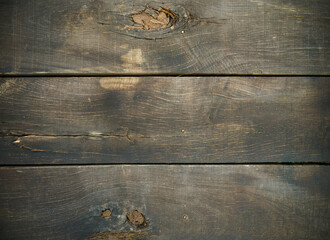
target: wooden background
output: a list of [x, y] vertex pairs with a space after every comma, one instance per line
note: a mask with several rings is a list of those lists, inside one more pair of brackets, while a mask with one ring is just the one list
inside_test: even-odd
[[[330, 60], [330, 2], [326, 0], [181, 0], [163, 1], [101, 0], [0, 0], [0, 239], [81, 239], [98, 240], [239, 239], [330, 239], [330, 136]], [[143, 10], [147, 6], [169, 8], [179, 16], [178, 21], [171, 27], [151, 31], [132, 28], [131, 16]], [[126, 215], [131, 210], [137, 210], [143, 214], [148, 226], [140, 229], [130, 223]], [[104, 210], [111, 210], [110, 218], [101, 217]]]
[[157, 74], [190, 73], [237, 74], [307, 74], [312, 75], [329, 74], [330, 70], [328, 58], [330, 51], [329, 12], [330, 4], [328, 0], [212, 0], [173, 0], [162, 5], [162, 1], [158, 1], [158, 6], [167, 6], [180, 13], [183, 19], [186, 13], [188, 19], [170, 32], [126, 31], [122, 29], [126, 26], [128, 15], [138, 11], [149, 2], [141, 0], [58, 0], [54, 1], [30, 0], [1, 0], [0, 12], [1, 50], [2, 60], [0, 66], [1, 71], [8, 74], [65, 73], [97, 73], [101, 74], [112, 73], [142, 74], [153, 73]]

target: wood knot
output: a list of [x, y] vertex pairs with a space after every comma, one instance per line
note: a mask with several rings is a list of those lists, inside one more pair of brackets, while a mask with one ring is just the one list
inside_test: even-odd
[[111, 10], [106, 10], [100, 13], [98, 23], [104, 25], [108, 30], [137, 38], [146, 39], [162, 39], [174, 33], [179, 29], [182, 29], [188, 22], [191, 16], [187, 10], [181, 6], [174, 3], [170, 3], [162, 4], [153, 2], [146, 5], [131, 5], [127, 4], [111, 5]]
[[106, 219], [110, 219], [112, 213], [110, 209], [106, 209], [101, 212], [101, 217]]
[[151, 7], [148, 4], [145, 9], [137, 13], [131, 15], [131, 21], [133, 22], [134, 26], [130, 26], [126, 25], [125, 27], [129, 29], [129, 28], [133, 28], [147, 30], [151, 30], [160, 29], [168, 27], [172, 27], [179, 18], [179, 17], [175, 12], [170, 9], [165, 7], [161, 7], [158, 9]]
[[130, 210], [126, 215], [127, 218], [129, 222], [133, 225], [138, 229], [142, 229], [148, 226], [149, 222], [148, 222], [143, 214], [137, 210]]

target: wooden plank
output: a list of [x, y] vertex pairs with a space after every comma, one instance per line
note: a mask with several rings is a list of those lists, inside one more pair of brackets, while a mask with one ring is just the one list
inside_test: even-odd
[[329, 162], [330, 157], [329, 152], [330, 82], [328, 77], [314, 78], [298, 77], [121, 77], [103, 78], [1, 78], [0, 111], [0, 127], [2, 136], [0, 142], [0, 164], [48, 164], [111, 163], [200, 163], [297, 162]]
[[169, 3], [158, 0], [149, 3], [149, 7], [158, 8], [163, 7], [170, 8], [177, 18], [173, 17], [173, 24], [153, 31], [135, 28], [143, 26], [137, 24], [133, 27], [132, 16], [147, 8], [145, 0], [94, 0], [58, 0], [54, 1], [34, 0], [1, 0], [0, 5], [0, 43], [1, 47], [0, 68], [2, 74], [71, 73], [128, 73], [132, 74], [143, 73], [200, 73], [235, 74], [330, 74], [329, 56], [330, 52], [330, 23], [329, 18], [330, 4], [329, 0], [289, 0], [285, 1], [271, 0], [202, 0], [173, 0]]
[[[246, 165], [204, 166], [165, 166], [133, 166], [126, 165], [122, 166], [24, 167], [0, 168], [0, 214], [1, 240], [17, 239], [84, 239], [102, 232], [113, 233], [112, 237], [91, 239], [222, 239], [226, 240], [233, 239], [243, 240], [252, 239], [329, 239], [330, 209], [329, 179], [330, 175], [329, 166], [268, 165], [260, 166]], [[132, 210], [137, 210], [144, 215], [148, 226], [138, 229], [127, 220], [126, 214]], [[111, 212], [106, 212], [102, 214], [108, 208]], [[122, 235], [127, 232], [126, 238]]]

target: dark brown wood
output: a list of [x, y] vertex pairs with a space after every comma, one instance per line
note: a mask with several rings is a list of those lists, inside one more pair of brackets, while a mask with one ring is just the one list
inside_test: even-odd
[[[0, 214], [1, 240], [52, 239], [84, 239], [99, 233], [110, 231], [106, 234], [114, 238], [93, 238], [98, 239], [221, 239], [229, 240], [234, 239], [276, 239], [280, 240], [293, 239], [330, 239], [329, 227], [330, 203], [329, 182], [330, 172], [329, 166], [282, 166], [278, 165], [258, 166], [254, 165], [200, 166], [147, 166], [122, 166], [51, 167], [0, 167]], [[144, 216], [149, 225], [139, 230], [128, 222], [126, 215], [130, 210], [136, 210]], [[104, 217], [102, 212], [107, 209], [111, 211], [110, 218]], [[123, 231], [136, 237], [118, 238], [123, 236]]]
[[0, 240], [25, 239], [145, 240], [192, 239], [255, 240], [259, 239], [296, 240], [330, 239], [330, 137], [330, 59], [330, 0], [174, 0], [170, 2], [134, 0], [0, 0]]
[[159, 0], [147, 3], [153, 8], [168, 7], [178, 15], [178, 20], [173, 26], [151, 31], [133, 28], [129, 17], [146, 8], [146, 0], [114, 0], [110, 1], [100, 0], [89, 1], [85, 0], [58, 0], [54, 1], [34, 0], [1, 0], [0, 5], [0, 44], [1, 48], [0, 61], [0, 72], [4, 74], [69, 73], [192, 73], [241, 74], [330, 74], [330, 43], [329, 18], [330, 4], [329, 0], [288, 0], [284, 1], [272, 0], [173, 0], [169, 3], [162, 4]]
[[325, 77], [317, 78], [295, 77], [130, 77], [103, 78], [5, 78], [1, 80], [0, 109], [0, 127], [2, 135], [0, 142], [0, 164], [53, 164], [106, 163], [235, 163], [270, 162], [328, 162], [330, 158], [329, 153], [330, 79]]

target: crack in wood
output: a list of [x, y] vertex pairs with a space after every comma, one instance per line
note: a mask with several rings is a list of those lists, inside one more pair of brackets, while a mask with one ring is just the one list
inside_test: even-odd
[[3, 131], [0, 135], [0, 137], [6, 137], [10, 136], [13, 137], [17, 137], [19, 138], [13, 142], [15, 143], [19, 143], [20, 138], [29, 137], [43, 137], [47, 138], [56, 137], [67, 137], [71, 138], [88, 137], [104, 137], [102, 138], [112, 137], [125, 138], [129, 141], [131, 142], [132, 141], [132, 137], [130, 136], [130, 132], [128, 128], [127, 127], [123, 127], [119, 130], [125, 130], [121, 134], [120, 131], [113, 131], [109, 133], [103, 133], [95, 131], [91, 131], [87, 134], [26, 134], [13, 131], [9, 131], [5, 133]]
[[[12, 143], [16, 146], [30, 151], [37, 152], [49, 152], [56, 153], [69, 154], [71, 151], [64, 151], [51, 148], [54, 144], [56, 147], [63, 148], [64, 144], [57, 146], [55, 142], [58, 142], [59, 138], [63, 138], [80, 139], [81, 144], [87, 139], [97, 140], [108, 139], [122, 139], [128, 143], [126, 145], [125, 142], [119, 142], [123, 144], [123, 147], [131, 145], [136, 143], [136, 136], [132, 135], [127, 127], [123, 127], [110, 133], [103, 133], [95, 131], [92, 131], [87, 134], [71, 135], [61, 135], [29, 134], [18, 134], [14, 132], [10, 132], [5, 135], [7, 136], [18, 137]], [[33, 146], [39, 144], [45, 148], [39, 147], [35, 147]], [[141, 138], [149, 138], [144, 136], [138, 136]], [[109, 146], [110, 149], [113, 146]], [[50, 140], [54, 140], [53, 142]], [[96, 154], [95, 152], [92, 153]], [[45, 146], [42, 145], [45, 144]]]

